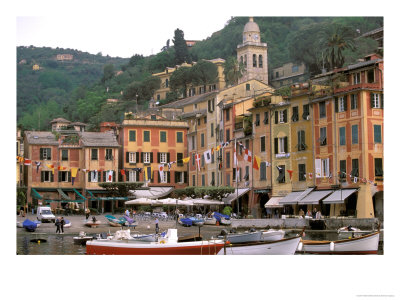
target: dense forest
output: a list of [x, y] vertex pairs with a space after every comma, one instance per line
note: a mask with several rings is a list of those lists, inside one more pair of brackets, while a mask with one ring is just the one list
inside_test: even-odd
[[[226, 68], [235, 67], [236, 48], [242, 41], [243, 26], [248, 22], [248, 17], [232, 17], [226, 24], [223, 29], [214, 33], [206, 39], [198, 42], [192, 48], [185, 48], [184, 28], [175, 30], [172, 46], [169, 39], [158, 54], [146, 57], [136, 54], [129, 58], [114, 58], [100, 54], [95, 55], [71, 49], [54, 49], [46, 47], [17, 47], [17, 124], [25, 130], [49, 130], [49, 122], [54, 118], [62, 117], [72, 121], [80, 121], [88, 124], [90, 130], [96, 130], [100, 121], [121, 121], [124, 112], [133, 108], [137, 101], [141, 109], [145, 109], [152, 94], [160, 86], [160, 82], [151, 75], [182, 62], [199, 62], [203, 59], [223, 58], [228, 61]], [[322, 68], [331, 68], [348, 64], [377, 49], [377, 42], [371, 39], [360, 37], [363, 33], [383, 26], [383, 17], [255, 17], [254, 21], [259, 25], [261, 33], [261, 41], [268, 43], [268, 62], [270, 70], [288, 62], [304, 62], [311, 74], [318, 74]], [[181, 79], [175, 78], [176, 87], [192, 83], [205, 84], [205, 75], [201, 76], [201, 65], [206, 72], [216, 72], [206, 64], [200, 64], [196, 74], [182, 70]], [[73, 60], [57, 61], [56, 54], [73, 54]], [[119, 103], [107, 104], [108, 98], [119, 99]], [[176, 90], [168, 100], [176, 99], [177, 95]], [[34, 64], [40, 68], [34, 71]]]

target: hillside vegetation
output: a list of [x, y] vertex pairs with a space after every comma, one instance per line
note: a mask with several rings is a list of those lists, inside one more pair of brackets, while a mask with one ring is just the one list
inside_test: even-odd
[[[168, 66], [173, 67], [182, 48], [169, 45], [169, 41], [158, 54], [145, 57], [136, 54], [129, 58], [103, 56], [99, 53], [95, 55], [71, 49], [24, 47], [17, 47], [17, 122], [24, 130], [48, 130], [50, 119], [62, 117], [72, 121], [79, 121], [89, 124], [89, 129], [96, 130], [100, 121], [122, 121], [124, 111], [135, 109], [137, 100], [140, 109], [145, 109], [152, 93], [160, 84], [150, 75], [162, 71]], [[254, 21], [259, 25], [261, 33], [261, 41], [268, 43], [268, 59], [269, 69], [280, 66], [287, 62], [304, 62], [311, 73], [318, 73], [323, 66], [328, 69], [339, 64], [347, 64], [377, 49], [377, 43], [372, 39], [357, 38], [363, 33], [383, 26], [383, 17], [334, 17], [330, 18], [318, 17], [255, 17]], [[243, 27], [248, 21], [248, 17], [236, 17], [228, 20], [224, 28], [189, 49], [189, 55], [186, 59], [196, 61], [203, 59], [223, 58], [231, 61], [236, 55], [237, 45], [241, 43]], [[73, 54], [73, 61], [56, 61], [56, 54]], [[109, 104], [105, 103], [108, 98], [119, 99], [119, 103]], [[179, 32], [179, 39], [183, 37], [184, 27]], [[33, 65], [38, 65], [40, 70], [33, 70]], [[175, 34], [175, 43], [178, 43], [177, 30]], [[336, 56], [343, 58], [336, 61]]]

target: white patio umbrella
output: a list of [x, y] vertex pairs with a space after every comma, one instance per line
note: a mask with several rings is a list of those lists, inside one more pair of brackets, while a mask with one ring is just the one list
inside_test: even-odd
[[136, 205], [149, 205], [153, 204], [154, 200], [146, 198], [139, 198], [137, 199], [125, 201], [125, 204]]

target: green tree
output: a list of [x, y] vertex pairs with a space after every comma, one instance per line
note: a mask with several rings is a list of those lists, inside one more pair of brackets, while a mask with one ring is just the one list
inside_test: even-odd
[[195, 85], [202, 85], [206, 90], [206, 85], [215, 83], [217, 80], [218, 74], [218, 70], [216, 65], [211, 62], [205, 60], [201, 60], [193, 66], [191, 70], [192, 76], [192, 83]]
[[103, 76], [101, 80], [102, 84], [103, 83], [111, 79], [114, 75], [114, 65], [112, 64], [106, 64], [103, 68]]
[[177, 70], [173, 72], [170, 78], [170, 87], [172, 91], [183, 94], [184, 98], [188, 97], [187, 96], [187, 90], [188, 86], [192, 83], [192, 77], [191, 68], [189, 67], [181, 67], [177, 69]]
[[227, 85], [233, 85], [237, 84], [239, 80], [243, 75], [245, 71], [245, 68], [243, 63], [239, 63], [235, 57], [230, 57], [225, 61], [224, 66], [224, 74]]
[[191, 60], [184, 36], [184, 32], [178, 28], [177, 28], [174, 33], [174, 37], [173, 41], [175, 50], [175, 65], [179, 65], [185, 62], [190, 63], [191, 63]]

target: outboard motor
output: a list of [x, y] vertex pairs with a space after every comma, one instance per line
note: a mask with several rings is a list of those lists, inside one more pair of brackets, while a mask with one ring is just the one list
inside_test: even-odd
[[229, 235], [228, 234], [228, 233], [226, 229], [225, 229], [221, 230], [221, 231], [220, 235], [223, 236]]
[[254, 232], [257, 231], [253, 228], [252, 228], [248, 231], [250, 232]]

